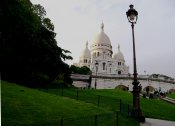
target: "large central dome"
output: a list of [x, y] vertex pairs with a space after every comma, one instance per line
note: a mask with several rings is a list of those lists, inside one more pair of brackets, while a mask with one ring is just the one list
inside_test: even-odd
[[111, 45], [110, 39], [109, 38], [104, 32], [104, 25], [102, 22], [101, 26], [101, 30], [100, 33], [98, 33], [95, 37], [93, 41], [93, 44], [102, 44], [103, 43], [104, 44]]
[[104, 25], [102, 22], [101, 27], [101, 32], [97, 34], [93, 41], [92, 40], [91, 51], [91, 55], [94, 57], [98, 57], [98, 56], [106, 54], [107, 55], [111, 57], [112, 57], [113, 51], [112, 53], [112, 48], [111, 43], [109, 38], [104, 32]]

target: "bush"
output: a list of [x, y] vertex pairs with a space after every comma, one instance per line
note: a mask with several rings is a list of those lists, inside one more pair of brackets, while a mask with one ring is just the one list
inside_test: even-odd
[[72, 65], [71, 64], [70, 70], [71, 68], [72, 73], [83, 74], [88, 75], [86, 74], [91, 74], [91, 70], [87, 67], [86, 66], [80, 67]]
[[67, 87], [66, 83], [62, 80], [56, 80], [52, 81], [49, 85], [48, 88], [62, 88]]
[[28, 85], [31, 87], [46, 87], [49, 83], [50, 79], [49, 76], [46, 75], [46, 74], [39, 72], [35, 72], [37, 73], [33, 73], [32, 81], [33, 82]]
[[141, 97], [146, 98], [146, 94], [142, 94], [144, 95]]
[[151, 93], [149, 96], [150, 99], [153, 99], [154, 97], [153, 93], [152, 95]]

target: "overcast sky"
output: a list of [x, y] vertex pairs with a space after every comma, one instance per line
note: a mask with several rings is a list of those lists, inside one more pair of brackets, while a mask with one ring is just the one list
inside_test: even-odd
[[41, 4], [45, 9], [47, 13], [47, 17], [51, 19], [55, 27], [55, 31], [57, 34], [56, 38], [59, 46], [72, 52], [71, 56], [74, 58], [72, 61], [65, 61], [70, 65], [79, 61], [79, 57], [85, 46], [86, 41], [89, 41], [90, 46], [94, 37], [100, 30], [100, 26], [103, 19], [104, 25], [104, 32], [109, 36], [113, 48], [113, 52], [116, 53], [117, 49], [117, 45], [120, 44], [121, 50], [124, 55], [126, 63], [130, 68], [130, 73], [133, 73], [133, 54], [131, 26], [126, 17], [126, 12], [129, 8], [129, 4], [133, 4], [135, 9], [138, 11], [138, 20], [135, 26], [135, 35], [137, 62], [137, 68], [139, 74], [145, 74], [144, 71], [146, 71], [146, 74], [152, 74], [154, 73], [167, 75], [171, 77], [175, 78], [175, 13], [175, 0], [30, 0], [34, 4]]

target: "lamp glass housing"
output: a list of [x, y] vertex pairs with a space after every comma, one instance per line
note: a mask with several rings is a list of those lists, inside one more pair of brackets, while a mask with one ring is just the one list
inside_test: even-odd
[[130, 5], [130, 9], [126, 12], [126, 16], [127, 16], [129, 22], [132, 23], [136, 23], [137, 21], [138, 16], [138, 12], [133, 8], [133, 5]]
[[134, 14], [131, 14], [129, 17], [130, 21], [134, 21], [136, 17]]

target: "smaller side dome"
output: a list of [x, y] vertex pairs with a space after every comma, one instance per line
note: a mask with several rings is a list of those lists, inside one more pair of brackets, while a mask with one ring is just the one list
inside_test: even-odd
[[83, 58], [91, 58], [91, 54], [89, 49], [88, 48], [88, 40], [86, 43], [86, 47], [85, 48], [82, 52], [80, 57]]
[[118, 51], [114, 56], [113, 58], [119, 60], [124, 60], [124, 57], [121, 51], [120, 50], [120, 45], [118, 45]]

